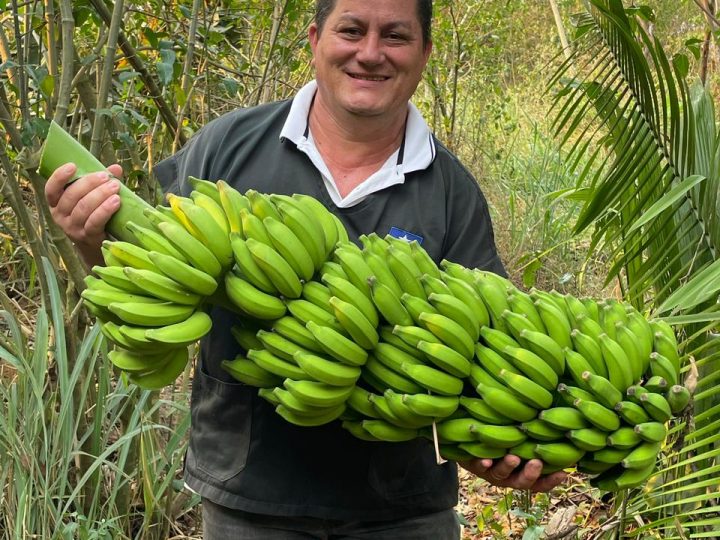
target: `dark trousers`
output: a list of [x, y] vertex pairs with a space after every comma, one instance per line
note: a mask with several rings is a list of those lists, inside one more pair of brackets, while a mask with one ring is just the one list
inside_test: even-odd
[[203, 540], [446, 540], [460, 540], [460, 526], [454, 510], [450, 509], [425, 516], [408, 518], [391, 521], [364, 521], [349, 522], [299, 517], [282, 517], [252, 514], [219, 506], [203, 498]]

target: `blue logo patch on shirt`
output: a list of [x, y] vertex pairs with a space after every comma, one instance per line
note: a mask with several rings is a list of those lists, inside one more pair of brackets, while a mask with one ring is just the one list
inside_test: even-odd
[[394, 226], [390, 228], [389, 235], [395, 238], [401, 239], [410, 242], [416, 240], [418, 244], [422, 244], [424, 238], [421, 236], [399, 228]]

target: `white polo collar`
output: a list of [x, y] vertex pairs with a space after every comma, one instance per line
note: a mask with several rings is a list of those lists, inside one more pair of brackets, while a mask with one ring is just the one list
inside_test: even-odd
[[318, 84], [313, 80], [300, 89], [293, 100], [290, 111], [280, 135], [280, 140], [287, 139], [296, 144], [297, 148], [308, 156], [321, 174], [328, 192], [336, 206], [343, 208], [352, 206], [360, 202], [369, 195], [393, 185], [405, 183], [405, 174], [427, 168], [435, 158], [436, 150], [430, 129], [416, 106], [411, 103], [408, 104], [408, 116], [404, 139], [399, 149], [389, 157], [383, 166], [364, 181], [345, 197], [341, 197], [330, 172], [316, 147], [308, 126], [308, 115]]

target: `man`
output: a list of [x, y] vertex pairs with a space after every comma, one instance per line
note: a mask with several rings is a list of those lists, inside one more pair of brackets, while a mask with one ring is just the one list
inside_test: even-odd
[[[353, 239], [366, 232], [415, 237], [437, 262], [443, 258], [504, 273], [495, 245], [486, 203], [473, 177], [431, 134], [410, 99], [419, 82], [430, 53], [431, 0], [317, 0], [315, 21], [308, 30], [317, 79], [299, 91], [294, 99], [229, 113], [205, 126], [180, 152], [159, 164], [154, 172], [166, 191], [188, 195], [187, 175], [213, 180], [225, 179], [238, 189], [280, 193], [302, 192], [316, 197], [341, 218]], [[264, 539], [337, 538], [437, 540], [459, 538], [459, 529], [453, 508], [457, 501], [457, 471], [453, 464], [436, 465], [432, 443], [423, 439], [402, 443], [373, 443], [356, 440], [335, 422], [318, 428], [300, 428], [284, 422], [253, 388], [237, 383], [219, 367], [221, 359], [232, 358], [240, 351], [229, 331], [235, 320], [232, 314], [215, 307], [212, 333], [204, 340], [193, 384], [191, 437], [186, 463], [186, 483], [203, 497], [205, 539], [240, 537]], [[98, 263], [104, 225], [118, 206], [115, 183], [104, 173], [88, 175], [62, 191], [74, 168], [59, 168], [48, 181], [46, 192], [53, 216], [75, 243], [88, 263]], [[500, 461], [476, 460], [461, 465], [497, 485], [546, 491], [563, 480], [562, 472], [540, 478], [541, 462], [534, 460], [518, 470], [519, 458], [511, 455]], [[118, 177], [121, 169], [112, 165], [109, 172]]]

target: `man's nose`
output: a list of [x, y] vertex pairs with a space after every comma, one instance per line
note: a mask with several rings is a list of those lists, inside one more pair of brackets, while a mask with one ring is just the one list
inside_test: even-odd
[[371, 64], [377, 64], [382, 62], [384, 55], [381, 39], [377, 34], [369, 33], [358, 43], [357, 58], [359, 62]]

